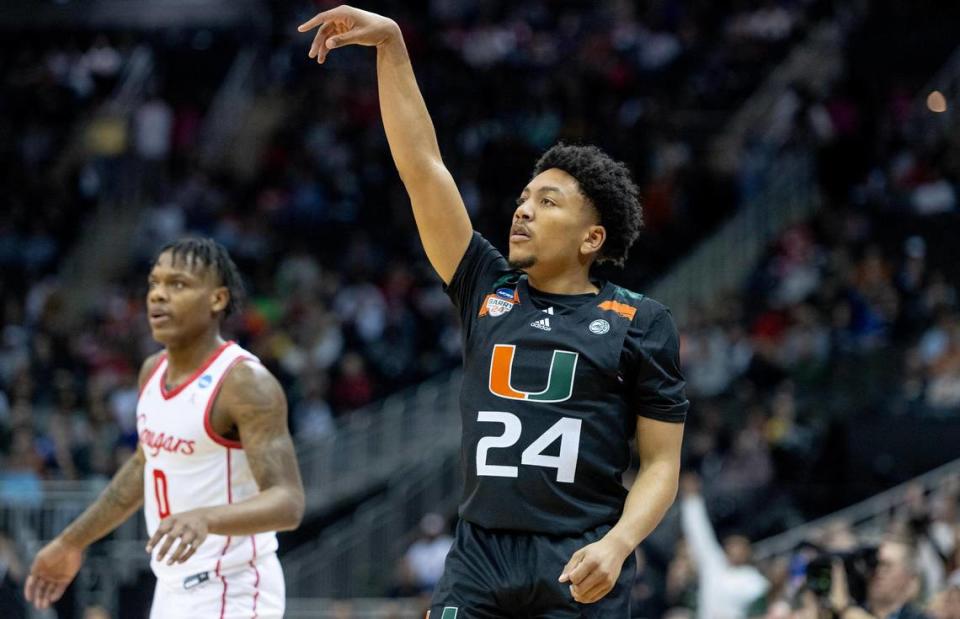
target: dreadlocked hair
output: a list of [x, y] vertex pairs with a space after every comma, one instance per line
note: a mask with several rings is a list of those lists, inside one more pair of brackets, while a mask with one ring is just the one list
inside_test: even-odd
[[210, 238], [187, 237], [167, 244], [158, 252], [157, 257], [170, 251], [171, 262], [175, 264], [179, 263], [192, 268], [200, 267], [213, 270], [222, 286], [226, 287], [229, 293], [229, 301], [223, 312], [224, 319], [238, 312], [242, 306], [245, 293], [243, 282], [236, 265], [223, 245]]
[[598, 263], [610, 263], [622, 267], [625, 262], [630, 246], [635, 242], [643, 225], [643, 215], [639, 197], [639, 190], [625, 164], [612, 158], [596, 146], [567, 145], [561, 142], [546, 151], [536, 163], [533, 173], [534, 177], [546, 170], [554, 168], [564, 171], [576, 180], [582, 193], [598, 212], [601, 224], [606, 230], [606, 238], [597, 259]]

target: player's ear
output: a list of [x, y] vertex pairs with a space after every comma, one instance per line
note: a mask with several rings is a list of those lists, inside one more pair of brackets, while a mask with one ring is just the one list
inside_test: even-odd
[[606, 230], [602, 225], [596, 224], [590, 226], [586, 231], [580, 249], [581, 254], [588, 257], [593, 255], [598, 254], [606, 238]]
[[214, 289], [211, 295], [211, 311], [216, 314], [224, 311], [228, 305], [230, 300], [230, 295], [229, 291], [225, 286], [221, 286]]

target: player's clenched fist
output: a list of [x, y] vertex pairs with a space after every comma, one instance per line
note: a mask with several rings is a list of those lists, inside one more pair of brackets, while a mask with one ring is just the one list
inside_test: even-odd
[[575, 601], [582, 603], [592, 603], [598, 601], [611, 591], [616, 584], [621, 572], [625, 560], [631, 550], [625, 550], [622, 544], [608, 538], [604, 538], [594, 543], [586, 546], [575, 552], [565, 567], [559, 579], [561, 583], [569, 582], [571, 592]]
[[301, 33], [318, 28], [308, 56], [323, 64], [330, 50], [347, 45], [378, 46], [398, 36], [400, 31], [395, 21], [383, 16], [344, 5], [320, 13], [297, 28]]
[[207, 537], [209, 529], [209, 524], [206, 510], [200, 509], [169, 516], [161, 521], [154, 534], [146, 546], [146, 552], [151, 553], [159, 544], [159, 550], [156, 556], [156, 561], [161, 562], [176, 542], [180, 540], [179, 544], [167, 560], [168, 565], [185, 562], [193, 555]]

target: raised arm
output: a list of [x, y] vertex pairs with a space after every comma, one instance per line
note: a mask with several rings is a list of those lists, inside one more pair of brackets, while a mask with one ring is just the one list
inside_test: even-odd
[[[305, 508], [304, 493], [293, 444], [288, 430], [286, 398], [277, 380], [259, 363], [239, 363], [226, 377], [215, 405], [215, 413], [223, 411], [236, 424], [247, 460], [260, 492], [249, 499], [235, 503], [197, 509], [171, 515], [162, 521], [147, 546], [148, 553], [158, 546], [157, 560], [167, 559], [168, 564], [184, 562], [190, 558], [209, 533], [221, 535], [247, 535], [269, 531], [292, 530], [300, 524]], [[180, 543], [172, 553], [168, 554], [178, 539]]]
[[[111, 532], [130, 517], [143, 503], [143, 478], [145, 458], [139, 444], [136, 451], [116, 473], [110, 483], [93, 503], [60, 534], [39, 552], [35, 558], [25, 585], [25, 597], [38, 608], [45, 609], [58, 600], [80, 569], [82, 562], [82, 553], [87, 547]], [[141, 387], [159, 362], [159, 352], [147, 359], [140, 368], [139, 383]]]
[[352, 44], [377, 47], [377, 69], [380, 105], [385, 130], [394, 161], [411, 201], [414, 215], [425, 251], [433, 267], [445, 283], [449, 283], [472, 237], [472, 225], [455, 182], [442, 160], [433, 124], [418, 86], [400, 29], [394, 21], [382, 16], [346, 6], [340, 6], [319, 14], [298, 28], [302, 33], [318, 27], [309, 55], [322, 64], [332, 49]]

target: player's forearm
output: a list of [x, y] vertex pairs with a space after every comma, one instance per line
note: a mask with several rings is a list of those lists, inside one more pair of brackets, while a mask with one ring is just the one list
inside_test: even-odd
[[110, 483], [93, 504], [89, 507], [62, 532], [59, 537], [68, 544], [80, 548], [85, 548], [111, 532], [130, 517], [143, 504], [143, 485], [144, 461], [137, 453], [127, 461], [114, 476]]
[[391, 153], [401, 178], [408, 184], [416, 181], [419, 176], [436, 173], [435, 166], [443, 166], [434, 126], [419, 88], [399, 27], [394, 24], [394, 33], [377, 48], [377, 69], [379, 96], [382, 118]]
[[210, 533], [221, 535], [249, 535], [269, 531], [285, 531], [297, 528], [302, 520], [305, 509], [304, 498], [302, 491], [284, 486], [274, 486], [263, 491], [250, 499], [227, 505], [205, 508]]
[[631, 552], [656, 528], [677, 496], [679, 472], [674, 463], [665, 460], [661, 462], [655, 462], [641, 470], [629, 491], [621, 517], [618, 522], [607, 535], [620, 542], [627, 553]]

